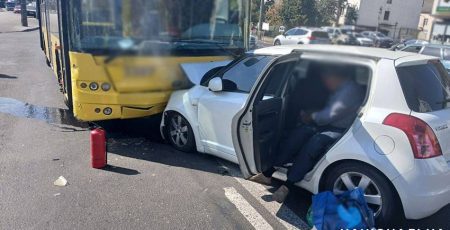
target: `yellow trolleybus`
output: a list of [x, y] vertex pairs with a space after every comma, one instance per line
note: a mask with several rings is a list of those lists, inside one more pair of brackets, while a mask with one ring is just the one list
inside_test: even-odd
[[180, 67], [181, 63], [194, 63], [223, 60], [242, 54], [248, 49], [250, 0], [37, 0], [39, 18], [41, 45], [47, 59], [47, 63], [54, 70], [66, 103], [78, 119], [88, 121], [144, 117], [162, 112], [173, 90], [189, 87], [191, 83], [184, 75]]

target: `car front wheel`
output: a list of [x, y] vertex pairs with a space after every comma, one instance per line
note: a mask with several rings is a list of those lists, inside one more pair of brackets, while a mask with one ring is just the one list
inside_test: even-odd
[[274, 43], [275, 46], [280, 46], [281, 44], [282, 43], [278, 40], [277, 39]]
[[352, 190], [358, 187], [362, 189], [368, 206], [374, 211], [376, 227], [392, 226], [394, 220], [401, 220], [397, 214], [402, 211], [397, 193], [396, 192], [388, 179], [377, 170], [362, 164], [352, 163], [345, 163], [336, 167], [335, 167], [328, 173], [325, 179], [325, 190], [333, 191], [336, 194], [341, 194], [347, 191]]
[[195, 139], [193, 131], [191, 126], [187, 120], [182, 115], [178, 113], [173, 112], [168, 114], [167, 118], [166, 129], [167, 138], [172, 146], [176, 149], [180, 151], [187, 152], [195, 152]]

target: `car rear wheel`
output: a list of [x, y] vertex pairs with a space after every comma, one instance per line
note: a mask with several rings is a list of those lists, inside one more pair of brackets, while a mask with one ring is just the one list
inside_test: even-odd
[[195, 152], [195, 137], [191, 126], [187, 120], [179, 113], [173, 112], [168, 114], [166, 126], [166, 133], [169, 141], [172, 146], [176, 149], [180, 151], [187, 152]]
[[281, 44], [282, 43], [278, 40], [277, 39], [274, 43], [275, 46], [280, 46]]
[[327, 174], [324, 185], [325, 189], [332, 191], [336, 194], [340, 194], [347, 191], [352, 190], [358, 187], [362, 189], [368, 205], [373, 211], [376, 219], [374, 220], [378, 227], [383, 227], [388, 225], [392, 226], [394, 220], [402, 219], [398, 215], [401, 211], [399, 199], [396, 192], [388, 179], [377, 170], [364, 164], [350, 163], [345, 163], [333, 168]]

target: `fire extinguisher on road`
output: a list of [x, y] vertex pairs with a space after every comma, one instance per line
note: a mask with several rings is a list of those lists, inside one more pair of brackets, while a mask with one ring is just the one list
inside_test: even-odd
[[92, 168], [100, 169], [104, 168], [107, 164], [107, 160], [106, 139], [106, 133], [104, 129], [100, 128], [96, 128], [91, 131], [90, 135], [91, 141], [91, 162]]

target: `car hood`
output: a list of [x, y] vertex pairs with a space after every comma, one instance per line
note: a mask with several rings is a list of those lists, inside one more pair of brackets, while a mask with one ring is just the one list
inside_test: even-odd
[[181, 68], [185, 74], [192, 83], [196, 85], [199, 85], [204, 75], [210, 70], [214, 68], [228, 65], [231, 61], [232, 60], [229, 60], [225, 61], [204, 62], [196, 63], [187, 63], [181, 64]]

